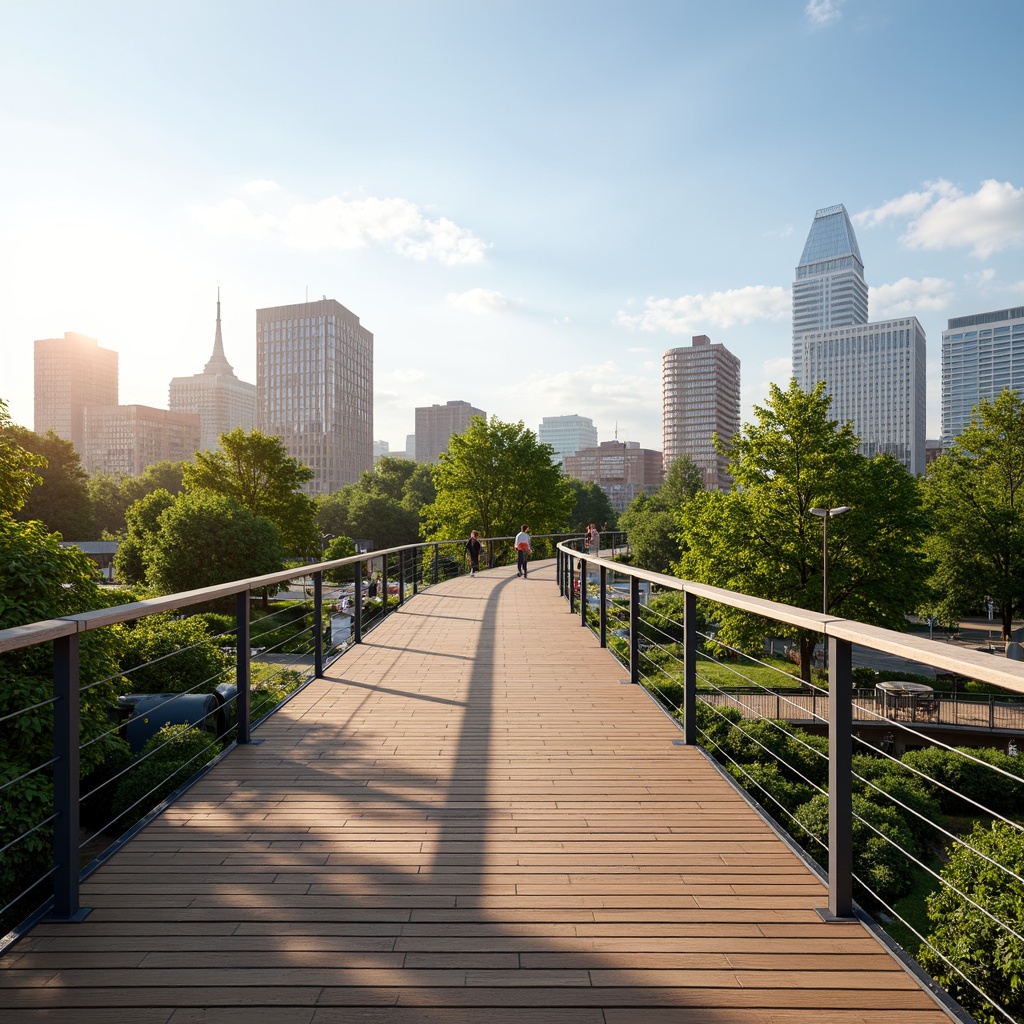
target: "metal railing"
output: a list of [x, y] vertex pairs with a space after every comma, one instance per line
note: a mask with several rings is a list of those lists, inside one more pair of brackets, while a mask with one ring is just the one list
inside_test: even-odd
[[[805, 856], [817, 862], [827, 882], [827, 902], [818, 912], [828, 922], [856, 917], [873, 925], [864, 905], [911, 947], [951, 994], [991, 1021], [1024, 1021], [1024, 1006], [1014, 984], [992, 994], [995, 973], [987, 963], [979, 973], [962, 957], [949, 956], [929, 928], [903, 914], [887, 896], [885, 875], [865, 872], [864, 848], [870, 845], [903, 870], [999, 931], [998, 945], [1024, 956], [1024, 920], [1005, 908], [1024, 902], [1024, 876], [989, 850], [975, 834], [965, 835], [966, 818], [1020, 835], [1024, 811], [1024, 762], [1018, 768], [1016, 743], [1011, 740], [1008, 752], [954, 748], [934, 738], [936, 723], [1012, 730], [1022, 725], [1014, 699], [942, 700], [887, 704], [854, 689], [852, 651], [856, 645], [1024, 695], [1024, 664], [930, 640], [640, 569], [581, 551], [577, 543], [560, 543], [555, 577], [571, 611], [624, 666], [630, 683], [643, 684], [680, 724], [683, 744], [701, 746]], [[799, 683], [780, 665], [722, 645], [711, 631], [701, 631], [698, 609], [710, 617], [718, 604], [765, 619], [765, 636], [773, 635], [772, 622], [823, 635], [828, 649], [827, 683]], [[994, 872], [1011, 893], [999, 908], [946, 879], [941, 862], [963, 854]], [[827, 740], [800, 730], [794, 723], [802, 719], [827, 729]], [[870, 743], [863, 723], [884, 727], [884, 738]], [[902, 831], [873, 807], [883, 803], [905, 826]], [[935, 981], [902, 956], [924, 985], [935, 991]], [[898, 758], [893, 751], [893, 734], [908, 748], [920, 747]], [[671, 595], [677, 611], [665, 614], [657, 606]], [[960, 1006], [948, 999], [947, 1011], [968, 1020]], [[958, 791], [953, 776], [970, 780]]]
[[[42, 646], [52, 648], [53, 692], [47, 699], [0, 717], [0, 726], [16, 728], [35, 715], [53, 723], [53, 748], [32, 765], [11, 772], [0, 750], [0, 809], [11, 809], [13, 800], [31, 789], [35, 819], [0, 848], [0, 859], [34, 843], [36, 859], [42, 839], [52, 831], [52, 855], [49, 868], [0, 900], [0, 919], [16, 925], [0, 945], [1, 951], [43, 915], [74, 921], [88, 912], [80, 906], [79, 883], [172, 797], [228, 745], [253, 743], [252, 729], [281, 704], [275, 698], [268, 707], [253, 703], [266, 693], [285, 700], [325, 668], [419, 590], [466, 572], [465, 540], [422, 542], [293, 567], [262, 576], [0, 630], [0, 657]], [[81, 646], [94, 633], [158, 616], [174, 615], [216, 602], [234, 604], [230, 626], [206, 639], [215, 654], [209, 673], [167, 693], [127, 694], [112, 707], [110, 728], [81, 744], [82, 698], [133, 687], [133, 676], [152, 669], [155, 663], [125, 667], [105, 679], [82, 679]], [[158, 744], [143, 747], [165, 718], [191, 728], [192, 745], [176, 760], [170, 778], [156, 777], [100, 823], [82, 831], [82, 801], [110, 802], [110, 794], [144, 764], [153, 767], [182, 743], [177, 733]], [[139, 734], [135, 759], [106, 772], [82, 789], [82, 754], [91, 744], [131, 733]], [[334, 626], [341, 624], [324, 577], [349, 569], [353, 598], [346, 637], [335, 637]], [[252, 612], [257, 594], [289, 586], [300, 589], [299, 599], [266, 615]], [[488, 538], [493, 565], [512, 557], [511, 537]], [[553, 551], [554, 543], [573, 534], [537, 535], [534, 542]], [[188, 645], [161, 656], [161, 661], [189, 655]], [[113, 830], [126, 833], [100, 849]], [[81, 858], [99, 850], [83, 869]]]

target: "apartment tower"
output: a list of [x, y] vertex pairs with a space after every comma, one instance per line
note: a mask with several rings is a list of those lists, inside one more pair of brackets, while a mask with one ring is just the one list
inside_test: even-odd
[[474, 417], [486, 419], [486, 413], [464, 401], [448, 401], [445, 405], [435, 404], [429, 407], [416, 407], [415, 412], [415, 461], [419, 463], [438, 464], [440, 453], [447, 451], [452, 435], [464, 432]]
[[949, 319], [947, 329], [942, 334], [941, 437], [943, 451], [947, 450], [959, 435], [970, 423], [972, 412], [982, 399], [994, 400], [1004, 389], [1011, 389], [1024, 393], [1024, 305], [1012, 308]]
[[539, 442], [551, 445], [554, 453], [552, 461], [556, 464], [562, 463], [566, 455], [572, 455], [586, 448], [595, 448], [598, 443], [598, 433], [592, 418], [573, 415], [543, 417], [538, 433]]
[[703, 473], [705, 490], [729, 491], [732, 482], [728, 472], [728, 456], [716, 452], [715, 437], [727, 444], [740, 429], [740, 361], [721, 344], [713, 344], [706, 335], [693, 336], [691, 346], [670, 349], [663, 354], [663, 454], [666, 471], [680, 456], [687, 456]]
[[321, 300], [257, 310], [257, 426], [263, 433], [281, 437], [290, 455], [312, 468], [316, 476], [304, 487], [309, 494], [331, 493], [347, 483], [355, 483], [362, 472], [373, 468], [373, 335], [360, 324], [358, 317], [335, 300], [325, 297]]
[[34, 431], [40, 435], [52, 430], [59, 436], [72, 442], [80, 457], [85, 456], [85, 408], [90, 405], [112, 406], [118, 403], [118, 353], [101, 347], [96, 339], [67, 331], [62, 338], [35, 340], [34, 345]]

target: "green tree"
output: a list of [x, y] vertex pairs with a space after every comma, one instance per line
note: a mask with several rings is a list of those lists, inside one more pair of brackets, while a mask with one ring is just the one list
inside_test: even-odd
[[[787, 392], [772, 384], [767, 404], [756, 408], [757, 423], [747, 425], [729, 448], [734, 489], [731, 493], [701, 492], [682, 508], [679, 520], [683, 551], [674, 568], [680, 576], [815, 611], [822, 607], [822, 520], [809, 512], [814, 507], [852, 506], [851, 511], [830, 521], [828, 529], [829, 612], [894, 629], [906, 629], [905, 614], [917, 606], [925, 591], [926, 568], [919, 552], [927, 523], [917, 482], [888, 455], [869, 460], [857, 453], [858, 441], [849, 424], [841, 425], [828, 417], [830, 402], [822, 383], [807, 394], [792, 380]], [[722, 642], [748, 649], [760, 649], [764, 634], [764, 620], [724, 607], [716, 609]], [[800, 639], [802, 677], [809, 682], [815, 633], [793, 630], [788, 633]]]
[[1011, 639], [1013, 616], [1024, 608], [1024, 403], [1017, 391], [1004, 391], [993, 401], [983, 400], [975, 410], [970, 426], [957, 438], [951, 450], [930, 465], [924, 487], [925, 501], [934, 523], [926, 548], [934, 568], [931, 584], [935, 595], [934, 611], [947, 620], [958, 620], [966, 611], [983, 606], [990, 597], [999, 611], [1003, 641]]
[[703, 489], [703, 473], [687, 456], [681, 456], [672, 463], [661, 487], [651, 495], [638, 495], [622, 515], [618, 525], [627, 532], [633, 565], [658, 572], [667, 572], [672, 564], [678, 561], [682, 553], [682, 546], [679, 535], [678, 515], [683, 506]]
[[231, 499], [258, 517], [270, 522], [276, 527], [285, 550], [294, 555], [305, 555], [318, 548], [315, 505], [311, 499], [300, 491], [301, 486], [314, 478], [314, 472], [299, 460], [288, 455], [282, 439], [253, 430], [247, 435], [240, 427], [220, 436], [220, 449], [214, 452], [197, 452], [195, 463], [184, 465], [183, 482], [186, 491], [208, 491]]
[[606, 492], [596, 483], [582, 481], [572, 477], [564, 477], [565, 483], [572, 493], [574, 504], [567, 521], [568, 529], [575, 532], [583, 532], [589, 524], [593, 523], [602, 531], [607, 524], [607, 529], [616, 529], [617, 518]]
[[177, 461], [162, 460], [150, 464], [136, 477], [124, 477], [121, 481], [120, 489], [126, 501], [126, 507], [148, 494], [158, 489], [165, 490], [173, 495], [181, 493], [184, 488], [183, 484], [184, 470], [188, 463]]
[[121, 487], [123, 477], [102, 471], [95, 471], [87, 480], [87, 493], [100, 538], [113, 538], [122, 536], [126, 530], [125, 515], [128, 504]]
[[[332, 539], [325, 550], [323, 561], [329, 561], [349, 557], [356, 553], [355, 545], [349, 537], [337, 536]], [[329, 582], [337, 585], [351, 582], [354, 578], [354, 565], [348, 565], [325, 573], [325, 578]]]
[[197, 687], [203, 692], [209, 692], [219, 683], [225, 681], [224, 670], [234, 663], [223, 655], [206, 622], [198, 615], [176, 620], [169, 615], [154, 615], [114, 627], [122, 647], [121, 666], [130, 692], [138, 693], [159, 692], [178, 693], [187, 692]]
[[448, 451], [442, 454], [433, 474], [437, 493], [435, 501], [422, 509], [427, 535], [434, 538], [452, 539], [467, 536], [471, 529], [478, 529], [484, 538], [514, 535], [524, 522], [535, 535], [560, 530], [567, 521], [573, 505], [573, 495], [558, 467], [551, 462], [552, 446], [539, 442], [535, 433], [520, 423], [506, 423], [493, 416], [489, 422], [476, 416], [464, 433], [452, 436]]
[[0, 512], [15, 513], [25, 504], [31, 488], [41, 483], [42, 477], [35, 471], [46, 466], [45, 458], [28, 450], [19, 443], [6, 403], [0, 398]]
[[928, 913], [932, 931], [927, 940], [933, 948], [923, 944], [916, 959], [979, 1023], [1000, 1024], [1006, 1020], [975, 990], [974, 985], [1017, 1020], [1024, 1014], [1024, 944], [1008, 928], [1018, 935], [1024, 931], [1024, 838], [1019, 826], [995, 820], [988, 826], [978, 822], [966, 842], [971, 846], [956, 845], [941, 873], [947, 884], [928, 897]]
[[195, 589], [274, 572], [282, 568], [282, 554], [276, 527], [268, 520], [255, 515], [247, 508], [230, 498], [204, 490], [178, 496], [158, 517], [157, 528], [143, 554], [147, 582], [162, 594]]
[[26, 450], [44, 459], [45, 463], [39, 470], [40, 484], [30, 491], [16, 518], [26, 521], [35, 519], [44, 523], [51, 532], [60, 533], [65, 539], [84, 541], [98, 538], [97, 525], [87, 487], [88, 478], [72, 442], [60, 437], [51, 430], [42, 436], [22, 427], [11, 426], [5, 432]]
[[115, 555], [114, 568], [116, 578], [123, 583], [145, 584], [148, 577], [148, 553], [154, 543], [154, 539], [159, 529], [159, 520], [162, 513], [174, 503], [175, 499], [167, 490], [158, 489], [138, 500], [125, 512], [126, 534], [119, 545]]

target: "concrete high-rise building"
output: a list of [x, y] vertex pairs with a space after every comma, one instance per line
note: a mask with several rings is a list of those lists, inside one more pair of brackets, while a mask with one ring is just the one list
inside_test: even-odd
[[52, 430], [59, 436], [72, 442], [80, 457], [85, 456], [85, 407], [92, 405], [116, 405], [118, 401], [118, 352], [99, 347], [98, 340], [68, 331], [62, 338], [36, 340], [34, 344], [34, 431], [40, 435]]
[[596, 447], [598, 443], [598, 433], [592, 418], [575, 415], [571, 415], [543, 417], [538, 433], [538, 442], [550, 444], [554, 451], [553, 464], [563, 463], [565, 456], [574, 454], [584, 449]]
[[212, 451], [218, 448], [220, 435], [240, 427], [247, 432], [253, 429], [256, 419], [256, 386], [237, 378], [224, 353], [221, 322], [221, 305], [218, 291], [216, 322], [213, 352], [202, 373], [190, 376], [172, 378], [169, 388], [169, 411], [198, 414], [200, 423], [199, 449]]
[[565, 457], [563, 467], [566, 474], [582, 481], [596, 483], [605, 491], [615, 512], [621, 514], [638, 494], [651, 494], [664, 482], [663, 457], [661, 452], [641, 448], [638, 442], [622, 442], [612, 439]]
[[809, 392], [822, 380], [832, 400], [830, 415], [839, 422], [850, 421], [861, 443], [860, 452], [869, 457], [889, 451], [914, 475], [924, 472], [926, 411], [926, 336], [916, 316], [868, 323], [868, 293], [857, 239], [845, 208], [841, 205], [819, 210], [815, 216], [796, 273], [793, 291], [793, 373], [802, 389]]
[[740, 361], [721, 344], [713, 344], [706, 335], [693, 336], [691, 346], [670, 349], [663, 354], [663, 454], [666, 471], [680, 456], [687, 456], [703, 472], [705, 489], [728, 492], [732, 482], [728, 472], [728, 456], [720, 454], [715, 450], [714, 437], [728, 444], [740, 428]]
[[373, 468], [373, 335], [360, 324], [358, 317], [332, 298], [257, 310], [257, 428], [264, 433], [281, 437], [290, 455], [309, 466], [316, 475], [304, 489], [311, 494], [331, 493], [347, 483], [355, 483], [362, 472]]
[[191, 461], [199, 445], [200, 419], [198, 414], [177, 412], [140, 405], [123, 405], [107, 406], [89, 405], [85, 411], [85, 451], [82, 462], [89, 473], [100, 471], [137, 477], [148, 465], [160, 461]]
[[419, 463], [438, 464], [440, 453], [447, 451], [451, 436], [464, 432], [475, 416], [486, 420], [486, 413], [464, 401], [448, 401], [445, 405], [433, 405], [429, 407], [416, 407], [415, 412], [415, 461]]
[[947, 328], [942, 335], [941, 419], [942, 446], [945, 451], [970, 423], [973, 409], [984, 399], [994, 400], [1005, 388], [1024, 392], [1024, 305], [1001, 310], [949, 319]]

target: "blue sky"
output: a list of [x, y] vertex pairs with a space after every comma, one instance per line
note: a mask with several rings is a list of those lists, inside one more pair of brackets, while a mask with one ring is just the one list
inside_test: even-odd
[[788, 381], [792, 276], [816, 208], [844, 203], [854, 219], [871, 293], [871, 319], [916, 314], [929, 336], [929, 437], [939, 435], [940, 337], [949, 317], [1024, 304], [1024, 118], [1019, 75], [1024, 5], [1017, 0], [740, 0], [612, 3], [595, 0], [300, 2], [55, 3], [8, 0], [0, 11], [0, 392], [18, 422], [32, 426], [32, 340], [76, 330], [120, 352], [120, 401], [165, 406], [170, 377], [200, 372], [212, 349], [216, 293], [220, 286], [226, 355], [241, 378], [255, 381], [255, 308], [328, 295], [348, 306], [375, 335], [375, 436], [401, 450], [416, 406], [459, 399], [536, 429], [542, 416], [576, 413], [594, 418], [600, 434], [661, 448], [661, 354], [703, 332], [741, 358], [744, 422], [771, 382]]

